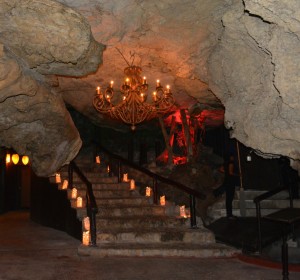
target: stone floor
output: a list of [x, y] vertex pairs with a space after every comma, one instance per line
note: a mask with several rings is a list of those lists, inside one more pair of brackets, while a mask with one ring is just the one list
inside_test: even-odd
[[[0, 280], [57, 280], [76, 280], [80, 279], [91, 280], [129, 280], [166, 279], [179, 280], [187, 279], [191, 280], [196, 279], [206, 280], [213, 279], [224, 280], [241, 279], [269, 280], [282, 279], [280, 269], [271, 269], [245, 263], [236, 258], [227, 259], [165, 258], [106, 258], [92, 259], [88, 257], [79, 257], [77, 253], [78, 241], [62, 232], [41, 226], [30, 221], [28, 212], [11, 212], [0, 216]], [[290, 272], [290, 280], [300, 279], [300, 272]]]

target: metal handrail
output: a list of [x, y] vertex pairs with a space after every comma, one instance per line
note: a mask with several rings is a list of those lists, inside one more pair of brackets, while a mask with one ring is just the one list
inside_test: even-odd
[[153, 200], [155, 204], [158, 204], [158, 190], [157, 186], [158, 186], [157, 182], [159, 181], [165, 183], [174, 187], [188, 194], [190, 198], [190, 212], [191, 228], [197, 228], [196, 217], [196, 197], [200, 199], [205, 199], [206, 197], [204, 194], [196, 190], [190, 188], [180, 183], [152, 172], [151, 171], [132, 162], [118, 155], [114, 154], [107, 149], [100, 145], [101, 144], [95, 143], [102, 151], [118, 161], [118, 181], [121, 182], [121, 163], [131, 167], [147, 175], [153, 179]]
[[[261, 254], [262, 250], [262, 242], [261, 223], [261, 208], [260, 203], [264, 200], [273, 196], [278, 193], [287, 189], [286, 187], [280, 187], [273, 190], [271, 190], [260, 195], [255, 197], [253, 200], [256, 206], [256, 213], [257, 223], [258, 237], [258, 241], [259, 251]], [[293, 201], [290, 190], [289, 191], [290, 207], [293, 208]]]
[[97, 233], [96, 232], [96, 214], [98, 213], [98, 209], [95, 197], [93, 191], [92, 185], [83, 173], [79, 168], [74, 161], [71, 161], [68, 168], [68, 174], [69, 184], [72, 189], [73, 185], [73, 172], [75, 172], [86, 186], [86, 199], [87, 203], [86, 204], [87, 214], [90, 220], [91, 242], [90, 246], [96, 246]]

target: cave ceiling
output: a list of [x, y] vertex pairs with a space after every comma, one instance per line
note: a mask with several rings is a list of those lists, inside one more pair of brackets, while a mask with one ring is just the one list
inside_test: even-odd
[[300, 70], [300, 49], [299, 45], [300, 31], [300, 2], [296, 0], [167, 0], [56, 0], [0, 0], [0, 139], [2, 146], [14, 148], [18, 153], [30, 155], [33, 168], [38, 175], [48, 176], [75, 157], [81, 146], [80, 136], [66, 108], [70, 105], [98, 125], [118, 127], [118, 123], [96, 112], [91, 104], [97, 85], [106, 86], [113, 79], [119, 87], [124, 79], [123, 70], [127, 65], [119, 50], [128, 61], [134, 61], [135, 65], [141, 66], [150, 86], [159, 78], [163, 84], [170, 84], [179, 108], [202, 110], [207, 118], [203, 118], [208, 126], [220, 125], [224, 120], [233, 137], [265, 157], [286, 156], [292, 159], [292, 165], [299, 170], [300, 148], [300, 96], [299, 92]]

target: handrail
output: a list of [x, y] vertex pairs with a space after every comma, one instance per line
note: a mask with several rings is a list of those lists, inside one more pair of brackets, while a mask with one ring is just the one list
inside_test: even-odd
[[96, 214], [98, 213], [98, 209], [95, 197], [93, 191], [92, 185], [76, 164], [74, 161], [71, 161], [69, 165], [69, 171], [68, 169], [69, 177], [69, 182], [71, 189], [73, 186], [73, 172], [74, 170], [81, 180], [86, 186], [86, 197], [87, 201], [86, 206], [87, 210], [87, 214], [90, 220], [91, 241], [91, 246], [96, 246]]
[[121, 162], [124, 164], [129, 166], [153, 178], [153, 200], [156, 205], [158, 203], [157, 188], [157, 181], [163, 182], [189, 194], [190, 200], [190, 214], [191, 228], [197, 228], [196, 217], [196, 197], [200, 199], [205, 199], [206, 196], [202, 193], [186, 186], [180, 183], [164, 177], [134, 163], [118, 155], [114, 154], [104, 147], [98, 143], [95, 143], [103, 152], [109, 155], [109, 156], [118, 160], [118, 181], [121, 182]]
[[[262, 253], [262, 243], [261, 224], [261, 209], [260, 202], [266, 199], [271, 197], [276, 194], [287, 189], [286, 187], [282, 187], [282, 186], [272, 190], [271, 190], [260, 195], [255, 197], [253, 200], [256, 206], [256, 214], [257, 222], [258, 238], [259, 252]], [[289, 193], [290, 207], [293, 208], [293, 199], [291, 195], [291, 191], [289, 188]]]

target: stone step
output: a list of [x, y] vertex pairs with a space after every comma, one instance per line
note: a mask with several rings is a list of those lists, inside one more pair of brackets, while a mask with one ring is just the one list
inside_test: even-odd
[[110, 198], [127, 197], [138, 197], [139, 195], [138, 191], [136, 190], [131, 191], [127, 190], [121, 190], [115, 189], [117, 190], [94, 190], [94, 194], [96, 198]]
[[114, 231], [110, 229], [101, 228], [97, 235], [97, 244], [113, 242], [114, 243], [148, 243], [146, 244], [155, 243], [164, 243], [181, 242], [188, 243], [201, 244], [206, 243], [206, 244], [215, 242], [214, 234], [210, 231], [204, 228], [198, 229], [189, 229], [167, 228], [156, 228], [130, 229], [121, 231], [121, 230]]
[[150, 204], [150, 202], [149, 198], [145, 197], [124, 197], [120, 198], [119, 197], [115, 198], [96, 198], [96, 202], [98, 206], [98, 207], [102, 207], [107, 206], [107, 207], [111, 206], [132, 205], [141, 205], [141, 206]]
[[104, 257], [114, 257], [118, 256], [135, 257], [188, 257], [205, 258], [228, 257], [232, 257], [238, 255], [240, 251], [222, 244], [212, 243], [214, 244], [184, 244], [180, 243], [158, 244], [119, 244], [100, 244], [96, 247], [92, 247], [80, 245], [78, 249], [78, 254], [81, 256]]
[[[256, 197], [262, 194], [267, 192], [268, 191], [250, 190], [244, 190], [244, 196], [246, 200], [252, 200]], [[289, 196], [289, 192], [287, 191], [283, 191], [276, 194], [270, 198], [270, 200], [277, 199], [287, 199]], [[237, 189], [236, 194], [237, 199], [241, 199], [240, 198], [241, 195], [239, 189], [238, 191]]]
[[139, 216], [156, 215], [164, 215], [165, 213], [165, 209], [163, 206], [151, 205], [140, 206], [132, 205], [125, 205], [127, 206], [109, 207], [98, 207], [99, 211], [98, 212], [97, 217], [103, 218], [105, 217], [109, 218], [110, 217]]
[[133, 216], [121, 217], [99, 218], [97, 220], [97, 228], [99, 229], [103, 228], [118, 229], [142, 228], [150, 227], [155, 228], [159, 228], [163, 227], [174, 228], [179, 227], [186, 228], [190, 226], [190, 222], [189, 219], [172, 217], [164, 216], [151, 216]]
[[125, 190], [130, 191], [130, 184], [127, 182], [117, 183], [113, 182], [111, 183], [97, 183], [93, 184], [93, 190]]

